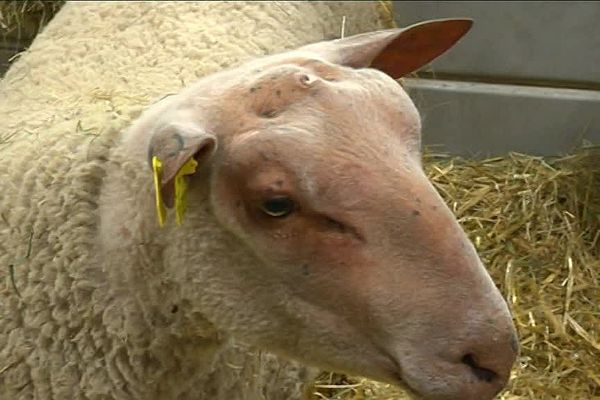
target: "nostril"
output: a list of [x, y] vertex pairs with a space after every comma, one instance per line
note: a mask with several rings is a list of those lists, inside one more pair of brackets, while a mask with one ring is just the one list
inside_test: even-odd
[[479, 366], [476, 361], [474, 356], [471, 354], [467, 354], [460, 360], [465, 364], [470, 367], [470, 368], [473, 373], [478, 379], [483, 381], [490, 382], [494, 381], [498, 377], [497, 373], [489, 369]]

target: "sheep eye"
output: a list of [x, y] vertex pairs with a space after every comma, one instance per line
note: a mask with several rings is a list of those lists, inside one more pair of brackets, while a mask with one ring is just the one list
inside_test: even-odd
[[290, 214], [294, 211], [295, 205], [291, 199], [287, 197], [273, 197], [275, 198], [268, 199], [263, 202], [261, 208], [264, 213], [272, 217], [281, 218], [286, 216]]

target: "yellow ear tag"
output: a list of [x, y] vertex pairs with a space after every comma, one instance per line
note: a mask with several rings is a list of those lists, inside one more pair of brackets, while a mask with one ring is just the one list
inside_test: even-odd
[[196, 172], [196, 168], [198, 164], [196, 160], [192, 157], [184, 164], [177, 174], [175, 178], [175, 203], [176, 219], [177, 225], [181, 225], [183, 223], [183, 219], [186, 209], [187, 204], [186, 201], [186, 197], [188, 185], [188, 181], [186, 180], [185, 175], [190, 175]]
[[163, 202], [161, 188], [162, 162], [155, 155], [152, 159], [152, 163], [154, 183], [155, 192], [156, 208], [159, 225], [160, 227], [164, 226], [166, 218], [166, 209]]

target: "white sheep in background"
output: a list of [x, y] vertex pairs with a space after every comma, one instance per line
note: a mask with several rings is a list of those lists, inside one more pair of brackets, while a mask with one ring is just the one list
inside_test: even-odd
[[[508, 310], [454, 217], [422, 173], [419, 160], [420, 122], [411, 100], [391, 78], [373, 69], [355, 69], [371, 65], [396, 78], [416, 69], [451, 47], [471, 26], [466, 20], [440, 21], [306, 46], [298, 51], [252, 60], [256, 56], [336, 36], [344, 15], [348, 34], [385, 27], [377, 4], [361, 3], [279, 3], [68, 4], [8, 73], [1, 86], [0, 151], [0, 265], [5, 265], [5, 284], [0, 289], [0, 399], [298, 399], [313, 371], [269, 354], [257, 355], [252, 346], [317, 367], [335, 369], [404, 385], [428, 399], [490, 399], [504, 384], [515, 356], [514, 331]], [[193, 161], [200, 165], [182, 180], [188, 183], [187, 212], [180, 227], [170, 211], [162, 229], [157, 221], [157, 202], [179, 210], [176, 175]], [[124, 134], [118, 134], [151, 98], [171, 94], [150, 107]], [[175, 94], [184, 83], [243, 62], [239, 67], [211, 75]], [[151, 164], [163, 163], [155, 191]]]

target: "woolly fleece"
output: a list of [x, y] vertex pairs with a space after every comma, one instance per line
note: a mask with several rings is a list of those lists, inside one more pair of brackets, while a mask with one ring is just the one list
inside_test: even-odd
[[340, 37], [342, 17], [346, 16], [345, 35], [392, 27], [391, 15], [377, 3], [258, 2], [136, 3], [68, 3], [14, 64], [0, 83], [0, 293], [0, 399], [215, 399], [258, 398], [291, 399], [300, 397], [303, 382], [311, 375], [294, 363], [280, 365], [275, 357], [251, 350], [227, 340], [209, 341], [201, 334], [188, 348], [197, 357], [211, 357], [211, 367], [198, 377], [177, 364], [178, 354], [168, 354], [160, 365], [150, 365], [137, 354], [131, 338], [105, 326], [106, 305], [98, 293], [101, 272], [94, 263], [94, 247], [98, 233], [98, 199], [111, 148], [120, 134], [148, 105], [206, 75], [257, 56], [292, 48], [311, 42]]

